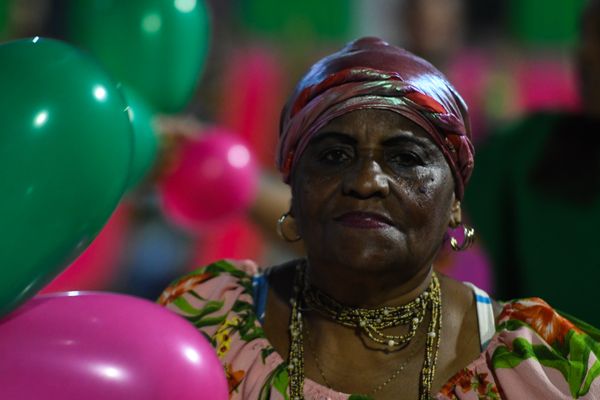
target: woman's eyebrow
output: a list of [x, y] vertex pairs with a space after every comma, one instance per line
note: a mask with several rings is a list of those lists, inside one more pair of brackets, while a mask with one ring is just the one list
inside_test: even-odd
[[325, 132], [319, 133], [313, 137], [313, 138], [310, 142], [311, 145], [320, 143], [324, 141], [328, 141], [341, 142], [347, 144], [356, 144], [357, 140], [351, 136], [347, 134], [339, 132], [332, 131], [330, 132]]
[[390, 138], [384, 140], [382, 143], [385, 146], [392, 146], [399, 145], [407, 143], [412, 143], [425, 148], [430, 148], [433, 144], [430, 140], [421, 137], [410, 135], [397, 135]]

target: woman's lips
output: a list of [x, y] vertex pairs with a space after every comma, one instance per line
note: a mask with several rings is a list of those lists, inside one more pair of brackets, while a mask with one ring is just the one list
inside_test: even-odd
[[393, 225], [391, 221], [388, 217], [380, 214], [369, 212], [347, 212], [334, 219], [343, 225], [350, 227], [362, 229], [380, 229], [392, 227]]

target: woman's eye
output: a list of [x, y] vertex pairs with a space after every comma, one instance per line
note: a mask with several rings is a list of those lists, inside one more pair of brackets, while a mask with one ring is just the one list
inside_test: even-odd
[[403, 166], [414, 166], [423, 165], [423, 161], [420, 156], [412, 152], [404, 152], [395, 154], [391, 157], [391, 161], [396, 164]]
[[332, 164], [337, 164], [342, 163], [350, 159], [350, 155], [347, 151], [340, 149], [332, 149], [322, 152], [319, 160]]

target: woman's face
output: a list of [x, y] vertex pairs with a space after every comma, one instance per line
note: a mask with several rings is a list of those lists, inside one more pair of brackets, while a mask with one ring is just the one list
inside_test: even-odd
[[401, 268], [401, 273], [410, 276], [430, 265], [441, 245], [444, 234], [452, 218], [460, 219], [460, 205], [455, 199], [452, 173], [441, 152], [421, 127], [399, 114], [387, 110], [367, 109], [350, 112], [333, 120], [316, 134], [299, 160], [293, 175], [292, 212], [305, 243], [309, 258], [320, 262], [341, 264], [351, 269], [378, 272]]

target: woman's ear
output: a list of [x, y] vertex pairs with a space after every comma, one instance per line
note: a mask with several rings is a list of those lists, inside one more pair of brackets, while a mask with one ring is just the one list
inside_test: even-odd
[[455, 228], [459, 226], [462, 222], [462, 215], [461, 204], [459, 200], [455, 199], [454, 198], [453, 203], [451, 209], [450, 220], [449, 225], [451, 228]]

